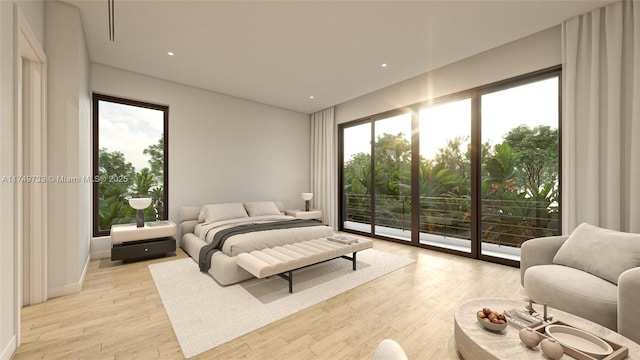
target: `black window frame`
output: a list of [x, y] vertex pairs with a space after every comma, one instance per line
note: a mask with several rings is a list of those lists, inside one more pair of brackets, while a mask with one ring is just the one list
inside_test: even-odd
[[[338, 230], [353, 233], [412, 246], [420, 247], [447, 253], [518, 267], [521, 265], [519, 261], [482, 254], [481, 249], [482, 242], [481, 233], [481, 196], [478, 195], [481, 184], [481, 156], [479, 148], [481, 144], [481, 100], [482, 95], [556, 77], [558, 81], [558, 217], [558, 229], [562, 228], [562, 119], [562, 66], [558, 65], [537, 71], [451, 94], [364, 117], [338, 125], [338, 203], [339, 215]], [[463, 98], [471, 98], [472, 113], [471, 134], [471, 172], [473, 179], [471, 183], [471, 191], [472, 195], [471, 206], [473, 214], [471, 224], [471, 252], [465, 252], [423, 244], [418, 241], [419, 233], [419, 202], [414, 200], [419, 194], [416, 186], [412, 186], [412, 203], [412, 238], [410, 242], [374, 234], [373, 230], [375, 226], [375, 209], [372, 205], [371, 221], [371, 233], [366, 233], [344, 228], [345, 216], [346, 211], [344, 201], [344, 129], [353, 126], [371, 123], [373, 132], [375, 120], [392, 113], [402, 111], [410, 111], [416, 116], [422, 108]], [[419, 133], [413, 132], [412, 151], [414, 159], [412, 163], [412, 184], [417, 184], [419, 148]], [[371, 204], [375, 201], [375, 194], [371, 194]], [[373, 169], [374, 164], [372, 155], [371, 165]], [[375, 172], [371, 170], [372, 180]], [[372, 145], [374, 140], [372, 135]]]
[[[169, 106], [157, 104], [97, 93], [92, 93], [92, 123], [93, 127], [92, 132], [92, 179], [97, 180], [99, 176], [99, 101], [103, 101], [145, 108], [162, 111], [164, 115], [163, 118], [163, 155], [164, 159], [163, 166], [163, 190], [164, 214], [160, 220], [167, 220], [169, 211], [169, 143]], [[93, 237], [110, 236], [110, 230], [99, 230], [99, 181], [92, 181], [92, 233]]]

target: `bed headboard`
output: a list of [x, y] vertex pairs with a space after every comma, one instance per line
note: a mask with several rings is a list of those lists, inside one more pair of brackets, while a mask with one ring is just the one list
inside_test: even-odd
[[198, 217], [201, 207], [202, 206], [186, 206], [180, 208], [180, 214], [179, 235], [181, 238], [183, 234], [188, 233], [193, 233], [196, 226], [198, 222]]
[[[196, 225], [198, 224], [198, 216], [202, 207], [203, 206], [185, 206], [180, 208], [180, 222], [178, 227], [180, 240], [184, 234], [189, 233], [193, 233]], [[284, 204], [278, 201], [274, 201], [279, 210], [284, 214]]]

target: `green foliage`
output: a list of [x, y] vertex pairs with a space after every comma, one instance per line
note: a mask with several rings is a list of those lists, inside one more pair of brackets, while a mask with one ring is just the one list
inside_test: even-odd
[[[463, 179], [470, 179], [471, 150], [469, 142], [469, 136], [458, 136], [454, 138], [447, 140], [447, 146], [439, 149], [438, 150], [435, 156], [434, 162], [443, 168], [447, 169], [451, 172], [456, 174]], [[462, 143], [468, 143], [467, 149], [462, 149]]]
[[119, 196], [114, 197], [104, 198], [99, 197], [99, 226], [100, 230], [109, 230], [112, 224], [130, 223], [135, 221], [135, 209], [131, 208], [128, 203], [127, 200]]
[[504, 138], [505, 142], [511, 146], [515, 152], [519, 154], [520, 163], [515, 170], [515, 177], [519, 183], [524, 185], [531, 193], [535, 189], [539, 189], [545, 184], [556, 182], [558, 177], [558, 170], [559, 138], [557, 129], [553, 129], [548, 126], [539, 126], [532, 129], [524, 125], [521, 125], [511, 130]]
[[101, 197], [105, 199], [110, 198], [121, 198], [128, 193], [128, 189], [131, 185], [135, 174], [135, 170], [132, 164], [126, 161], [122, 152], [116, 151], [112, 152], [108, 152], [106, 148], [99, 149], [98, 164], [98, 175], [101, 180], [99, 186], [99, 193]]
[[164, 199], [164, 187], [157, 186], [150, 190], [150, 196], [154, 201], [154, 202], [160, 199]]
[[427, 160], [419, 163], [420, 181], [419, 185], [421, 197], [437, 197], [445, 195], [457, 195], [461, 196], [470, 194], [470, 179], [461, 176], [454, 171], [440, 163], [436, 163]]
[[[520, 126], [511, 130], [505, 137], [504, 142], [491, 148], [487, 142], [481, 145], [482, 171], [481, 187], [482, 209], [481, 219], [483, 241], [518, 246], [529, 238], [550, 235], [557, 233], [558, 203], [558, 131], [543, 125], [532, 129], [525, 126]], [[371, 223], [371, 192], [376, 194], [375, 212], [377, 225], [399, 228], [408, 228], [407, 219], [410, 215], [411, 161], [411, 143], [401, 134], [384, 134], [378, 137], [374, 145], [375, 169], [373, 187], [371, 183], [371, 155], [363, 153], [354, 154], [344, 165], [343, 179], [347, 213], [346, 220]], [[420, 213], [421, 230], [451, 236], [470, 238], [471, 200], [471, 146], [462, 147], [469, 142], [467, 137], [456, 137], [448, 140], [446, 146], [438, 150], [433, 159], [421, 159], [418, 165], [419, 175]]]
[[[421, 231], [436, 233], [446, 233], [468, 238], [470, 217], [470, 178], [460, 174], [470, 171], [460, 168], [467, 165], [462, 165], [455, 171], [440, 162], [435, 162], [428, 160], [419, 163], [420, 179], [420, 215]], [[456, 146], [455, 142], [449, 142], [449, 146]]]
[[149, 197], [151, 187], [156, 184], [154, 179], [150, 173], [149, 168], [143, 168], [141, 171], [135, 174], [132, 192], [140, 197]]
[[348, 212], [345, 217], [351, 221], [355, 221], [367, 223], [371, 221], [369, 214], [371, 205], [370, 203], [371, 177], [371, 158], [369, 154], [361, 153], [353, 154], [349, 161], [344, 166], [343, 177], [345, 201]]
[[[557, 220], [557, 211], [552, 208], [552, 204], [557, 204], [557, 178], [548, 183], [539, 185], [522, 181], [523, 169], [530, 169], [534, 167], [531, 163], [535, 160], [530, 152], [526, 157], [523, 152], [515, 151], [506, 140], [504, 143], [496, 145], [493, 153], [484, 158], [484, 176], [482, 184], [482, 236], [484, 241], [515, 246], [519, 246], [528, 239], [536, 237], [552, 235], [550, 223]], [[509, 134], [524, 133], [526, 127], [519, 127], [512, 130]], [[520, 149], [527, 149], [527, 145], [516, 142], [514, 147]], [[557, 164], [548, 163], [544, 166], [557, 168]]]
[[156, 184], [162, 186], [164, 179], [164, 135], [162, 135], [156, 144], [153, 144], [143, 150], [143, 154], [151, 157], [148, 161], [150, 167], [150, 173], [154, 180]]
[[408, 199], [411, 194], [410, 188], [411, 180], [411, 145], [402, 132], [395, 135], [385, 133], [377, 137], [374, 145], [375, 157], [375, 175], [376, 211], [376, 223], [380, 225], [398, 228], [406, 228], [406, 224], [410, 219], [410, 208]]
[[126, 198], [129, 194], [128, 190], [132, 183], [135, 175], [135, 171], [133, 165], [125, 160], [124, 156], [120, 151], [109, 152], [104, 148], [100, 148], [98, 158], [98, 174], [100, 181], [98, 186], [99, 198], [98, 210], [99, 224], [99, 230], [109, 230], [112, 224], [123, 223], [133, 215], [135, 216], [134, 210], [129, 207]]
[[369, 154], [361, 153], [353, 154], [351, 158], [344, 166], [344, 176], [343, 181], [345, 185], [345, 191], [354, 194], [368, 194], [371, 188], [371, 158]]
[[126, 160], [123, 154], [119, 151], [109, 152], [104, 148], [99, 149], [99, 174], [101, 181], [99, 185], [98, 213], [99, 219], [99, 231], [109, 230], [112, 224], [131, 223], [136, 222], [136, 211], [129, 206], [127, 199], [131, 197], [152, 197], [152, 205], [144, 211], [146, 221], [155, 220], [156, 214], [153, 205], [160, 199], [164, 199], [163, 173], [164, 169], [163, 162], [163, 142], [164, 136], [155, 144], [151, 145], [142, 152], [150, 157], [149, 162], [151, 169], [145, 167], [136, 173], [132, 164]]
[[495, 145], [493, 154], [485, 158], [484, 163], [484, 168], [487, 174], [487, 175], [484, 181], [490, 182], [492, 184], [498, 184], [494, 186], [502, 186], [512, 180], [517, 162], [519, 161], [519, 154], [513, 152], [511, 146], [507, 143]]
[[375, 188], [377, 194], [390, 195], [394, 196], [410, 194], [411, 152], [411, 146], [408, 140], [404, 138], [404, 134], [400, 133], [396, 135], [386, 134], [377, 137], [374, 147], [375, 155]]

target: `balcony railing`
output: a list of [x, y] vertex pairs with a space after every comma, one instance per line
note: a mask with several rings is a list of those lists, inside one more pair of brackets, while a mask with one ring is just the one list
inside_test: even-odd
[[[483, 199], [481, 206], [481, 237], [483, 242], [502, 246], [519, 247], [528, 239], [557, 234], [558, 215], [556, 206], [532, 199], [514, 200], [503, 200]], [[420, 221], [419, 228], [421, 233], [471, 240], [471, 199], [467, 197], [420, 197]], [[411, 205], [409, 197], [402, 196], [376, 195], [376, 203], [375, 222], [376, 226], [405, 230], [411, 230]], [[345, 221], [366, 224], [371, 224], [371, 194], [345, 194]]]

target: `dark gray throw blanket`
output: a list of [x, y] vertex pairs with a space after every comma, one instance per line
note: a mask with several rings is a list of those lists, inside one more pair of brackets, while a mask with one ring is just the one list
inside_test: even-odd
[[221, 249], [224, 243], [229, 237], [240, 234], [259, 231], [315, 226], [325, 226], [320, 222], [313, 220], [294, 219], [293, 220], [282, 221], [267, 223], [242, 225], [219, 231], [215, 234], [211, 243], [201, 248], [199, 255], [199, 266], [201, 271], [205, 272], [209, 270], [211, 266], [211, 258], [213, 254]]

